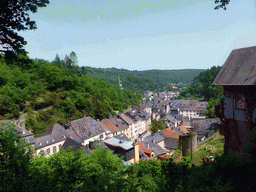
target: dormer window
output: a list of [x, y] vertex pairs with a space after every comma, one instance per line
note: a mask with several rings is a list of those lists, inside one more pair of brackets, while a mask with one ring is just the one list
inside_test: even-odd
[[39, 143], [40, 147], [42, 144], [43, 143]]
[[53, 142], [54, 140], [55, 139], [50, 140]]
[[25, 131], [22, 131], [22, 134], [25, 134]]
[[46, 143], [48, 144], [49, 143], [47, 139]]

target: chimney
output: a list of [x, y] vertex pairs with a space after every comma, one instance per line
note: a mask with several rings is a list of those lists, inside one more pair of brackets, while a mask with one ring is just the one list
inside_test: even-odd
[[149, 150], [149, 143], [147, 143], [147, 147]]

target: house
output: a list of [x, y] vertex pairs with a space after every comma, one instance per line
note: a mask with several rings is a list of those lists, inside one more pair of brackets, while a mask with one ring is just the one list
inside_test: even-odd
[[48, 154], [52, 154], [55, 152], [59, 152], [61, 149], [65, 141], [69, 135], [66, 131], [64, 127], [57, 123], [55, 124], [54, 124], [44, 132], [37, 137], [35, 138], [36, 154], [37, 155], [42, 151], [46, 152]]
[[110, 131], [110, 134], [106, 137], [109, 138], [115, 136], [119, 133], [120, 133], [116, 127], [110, 122], [109, 123], [108, 119], [104, 119], [100, 121], [102, 122], [101, 123]]
[[155, 143], [149, 140], [145, 140], [141, 142], [146, 146], [146, 148], [153, 151], [154, 152], [154, 156], [157, 157], [160, 155], [168, 153], [165, 151], [165, 150]]
[[120, 114], [115, 114], [117, 115], [111, 116], [108, 117], [108, 121], [115, 127], [118, 129], [117, 135], [122, 134], [122, 133], [126, 135], [128, 138], [130, 135], [130, 128], [128, 123], [121, 118]]
[[141, 141], [150, 141], [156, 144], [162, 148], [164, 150], [165, 150], [164, 139], [165, 138], [161, 132], [159, 131], [156, 132], [148, 136], [144, 139]]
[[149, 149], [141, 142], [139, 142], [139, 149], [141, 154], [140, 155], [140, 160], [141, 158], [144, 159], [150, 159], [155, 157], [154, 151]]
[[[140, 136], [141, 135], [149, 130], [151, 122], [151, 119], [149, 115], [143, 110], [139, 108], [136, 109], [128, 111], [124, 112], [126, 113], [121, 115], [123, 115], [123, 119], [131, 125], [131, 127], [130, 132], [131, 130], [130, 138], [133, 139], [138, 139]], [[129, 119], [130, 122], [126, 121]]]
[[220, 123], [220, 119], [218, 118], [203, 118], [205, 119], [199, 118], [193, 118], [191, 124], [192, 125], [194, 132], [198, 133], [197, 134], [197, 139], [200, 141], [204, 140], [207, 136], [208, 137], [216, 131]]
[[179, 114], [189, 118], [190, 119], [198, 117], [204, 114], [206, 110], [207, 106], [208, 103], [206, 101], [192, 100], [171, 100], [170, 103], [170, 108], [171, 114]]
[[83, 141], [82, 140], [82, 145], [83, 145], [88, 147], [89, 142], [97, 139], [104, 140], [107, 136], [109, 134], [109, 130], [99, 121], [101, 120], [96, 120], [88, 116], [83, 118], [71, 121], [70, 122], [66, 124], [65, 129], [76, 133]]
[[179, 141], [179, 138], [180, 134], [176, 131], [174, 130], [170, 127], [168, 127], [168, 128], [160, 130], [161, 134], [162, 133], [164, 137], [164, 146], [166, 150], [167, 151], [172, 152], [177, 149]]
[[[251, 47], [236, 49], [232, 51], [224, 64], [214, 80], [213, 84], [223, 86], [225, 99], [221, 104], [216, 106], [216, 115], [221, 118], [223, 123], [223, 128], [219, 131], [224, 134], [225, 138], [225, 142], [224, 153], [230, 153], [235, 154], [240, 157], [247, 158], [251, 156], [251, 154], [255, 153], [255, 143], [253, 143], [252, 138], [255, 138], [256, 108], [256, 64], [255, 60], [256, 56], [256, 46]], [[250, 148], [250, 150], [246, 152], [244, 148]]]
[[175, 126], [173, 127], [178, 127], [179, 126], [181, 121], [179, 121], [174, 117], [171, 115], [168, 114], [166, 115], [160, 119], [160, 120], [164, 121], [167, 125], [168, 127]]
[[114, 153], [120, 154], [120, 155], [124, 157], [124, 161], [132, 163], [135, 163], [139, 161], [139, 146], [137, 141], [133, 142], [130, 140], [128, 138], [125, 134], [121, 134], [105, 140], [104, 141], [104, 142], [108, 148], [114, 151]]

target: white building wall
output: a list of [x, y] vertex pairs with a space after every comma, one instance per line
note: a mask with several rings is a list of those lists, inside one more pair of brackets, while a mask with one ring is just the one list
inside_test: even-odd
[[65, 141], [64, 139], [63, 141], [62, 141], [52, 144], [49, 145], [38, 149], [36, 151], [36, 155], [39, 155], [40, 151], [45, 151], [45, 153], [47, 153], [47, 149], [50, 149], [50, 154], [49, 152], [50, 155], [54, 153], [53, 148], [56, 147], [56, 152], [59, 152], [60, 151], [59, 146], [60, 144], [62, 147]]

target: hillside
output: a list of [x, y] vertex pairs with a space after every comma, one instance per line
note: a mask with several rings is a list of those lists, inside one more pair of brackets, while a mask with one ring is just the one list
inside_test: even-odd
[[110, 83], [114, 84], [118, 84], [119, 78], [124, 88], [127, 88], [131, 90], [137, 90], [140, 92], [147, 90], [151, 90], [162, 89], [168, 86], [169, 83], [181, 83], [185, 85], [191, 84], [195, 76], [199, 76], [200, 72], [206, 71], [202, 69], [192, 69], [170, 70], [150, 70], [140, 71], [134, 70], [136, 71], [130, 71], [125, 69], [109, 68], [103, 69], [105, 68], [94, 68], [86, 66], [80, 69], [89, 76], [105, 80]]
[[[46, 61], [42, 59], [30, 59], [26, 54], [16, 54], [12, 52], [8, 52], [4, 55], [0, 55], [0, 119], [8, 119], [19, 118], [21, 112], [26, 112], [26, 128], [30, 130], [37, 136], [55, 123], [59, 123], [65, 125], [68, 121], [80, 118], [85, 115], [100, 119], [114, 113], [114, 111], [122, 111], [130, 106], [140, 103], [141, 99], [140, 95], [136, 95], [128, 89], [121, 89], [117, 85], [85, 75], [81, 74], [76, 66], [72, 66], [70, 61], [63, 62], [61, 66], [53, 62]], [[40, 109], [51, 106], [53, 107], [45, 111]]]

